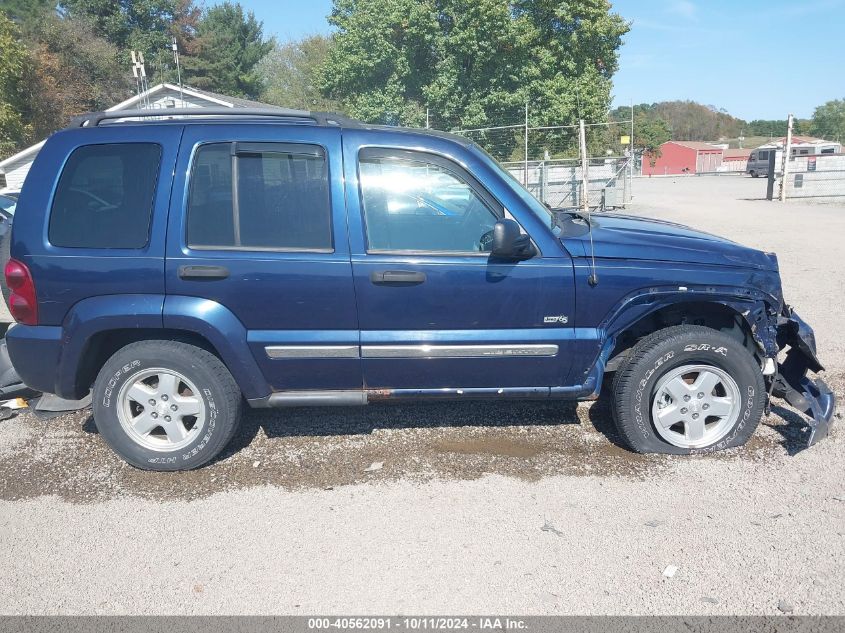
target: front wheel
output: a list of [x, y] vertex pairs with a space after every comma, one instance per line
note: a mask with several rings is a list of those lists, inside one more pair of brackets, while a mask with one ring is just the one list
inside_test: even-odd
[[182, 342], [156, 340], [132, 343], [117, 351], [106, 363], [96, 379], [94, 389], [94, 419], [99, 433], [116, 453], [133, 466], [149, 470], [167, 471], [192, 469], [203, 465], [220, 453], [235, 433], [241, 413], [241, 394], [232, 376], [220, 360], [208, 351]]
[[632, 450], [642, 453], [651, 452], [681, 454], [716, 451], [744, 444], [753, 433], [761, 418], [766, 396], [761, 369], [754, 357], [742, 344], [724, 333], [702, 326], [682, 325], [659, 331], [647, 337], [635, 346], [624, 366], [618, 370], [613, 383], [614, 418], [620, 434]]

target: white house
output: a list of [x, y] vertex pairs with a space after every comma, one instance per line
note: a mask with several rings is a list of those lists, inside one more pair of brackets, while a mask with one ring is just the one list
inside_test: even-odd
[[[275, 107], [258, 102], [218, 94], [185, 86], [164, 83], [153, 86], [145, 92], [134, 96], [108, 109], [108, 111], [115, 111], [133, 109], [159, 109], [221, 107]], [[20, 191], [31, 165], [44, 142], [44, 140], [0, 162], [0, 186], [5, 175], [5, 186], [0, 189], [0, 193]]]

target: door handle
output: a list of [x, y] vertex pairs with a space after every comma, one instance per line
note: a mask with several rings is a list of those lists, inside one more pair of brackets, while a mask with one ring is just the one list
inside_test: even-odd
[[415, 285], [423, 283], [427, 280], [425, 273], [414, 271], [375, 271], [370, 274], [371, 283], [378, 285]]
[[189, 279], [204, 280], [220, 280], [228, 278], [229, 274], [228, 268], [221, 266], [186, 265], [178, 267], [178, 274], [179, 278], [189, 280]]

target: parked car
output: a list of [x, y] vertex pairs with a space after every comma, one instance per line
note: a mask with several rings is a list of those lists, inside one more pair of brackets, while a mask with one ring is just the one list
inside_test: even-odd
[[172, 111], [170, 120], [147, 121], [150, 112], [96, 113], [50, 138], [37, 156], [22, 191], [6, 274], [15, 324], [6, 335], [13, 364], [28, 386], [74, 400], [93, 390], [94, 420], [101, 436], [130, 464], [149, 470], [194, 469], [218, 455], [235, 433], [243, 406], [359, 405], [393, 399], [595, 399], [610, 372], [614, 418], [622, 438], [633, 451], [690, 454], [739, 446], [750, 438], [773, 391], [808, 415], [810, 444], [826, 436], [835, 398], [823, 382], [808, 375], [821, 370], [812, 329], [783, 300], [777, 257], [680, 225], [622, 215], [554, 212], [534, 198], [478, 146], [464, 138], [443, 133], [368, 125], [336, 116], [293, 111], [209, 109]]
[[[17, 198], [6, 195], [0, 195], [0, 264], [4, 266], [9, 259], [10, 240], [11, 228], [17, 203]], [[14, 321], [10, 313], [6, 302], [10, 296], [4, 279], [0, 279], [0, 290], [4, 300], [0, 306], [0, 335], [4, 334], [9, 324]]]

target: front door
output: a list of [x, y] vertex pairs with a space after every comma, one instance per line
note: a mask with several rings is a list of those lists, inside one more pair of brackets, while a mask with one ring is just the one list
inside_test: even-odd
[[571, 261], [564, 251], [519, 262], [494, 261], [489, 254], [491, 234], [495, 222], [509, 213], [467, 169], [445, 156], [419, 151], [354, 146], [354, 138], [344, 137], [352, 264], [361, 333], [361, 355], [366, 389], [482, 389], [530, 393], [532, 389], [563, 385], [568, 371], [574, 306]]
[[186, 125], [176, 171], [167, 246], [166, 287], [169, 302], [175, 296], [199, 297], [211, 301], [209, 313], [222, 309], [234, 314], [245, 330], [246, 343], [273, 390], [361, 389], [362, 381], [358, 344], [358, 327], [348, 246], [343, 184], [340, 130], [333, 128], [262, 123], [253, 125]]

